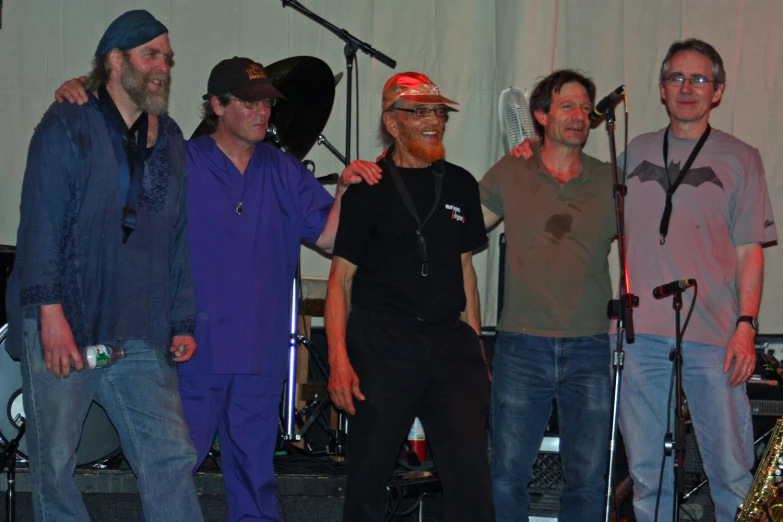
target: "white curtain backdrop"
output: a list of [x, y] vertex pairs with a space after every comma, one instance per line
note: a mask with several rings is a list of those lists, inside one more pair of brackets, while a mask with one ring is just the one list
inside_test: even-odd
[[[696, 36], [714, 45], [724, 58], [728, 81], [722, 104], [712, 112], [711, 123], [760, 149], [776, 216], [783, 216], [783, 145], [779, 102], [783, 78], [783, 2], [771, 0], [300, 0], [306, 7], [398, 61], [394, 71], [359, 52], [359, 157], [373, 160], [381, 149], [375, 138], [382, 84], [395, 72], [410, 70], [422, 71], [439, 84], [444, 94], [460, 102], [460, 110], [449, 122], [446, 138], [448, 160], [468, 168], [479, 180], [502, 153], [496, 103], [501, 90], [511, 85], [530, 89], [537, 79], [560, 67], [578, 68], [594, 78], [600, 96], [625, 83], [629, 90], [630, 137], [665, 126], [667, 118], [659, 97], [657, 81], [660, 63], [671, 41]], [[64, 80], [87, 73], [99, 38], [111, 21], [127, 9], [146, 8], [168, 26], [176, 61], [170, 111], [188, 137], [197, 126], [200, 100], [211, 68], [221, 59], [237, 55], [251, 57], [265, 65], [291, 56], [310, 55], [326, 61], [335, 73], [346, 70], [342, 40], [292, 9], [282, 7], [280, 0], [6, 0], [0, 37], [0, 244], [15, 244], [19, 202], [27, 149], [33, 130], [53, 98], [53, 92]], [[761, 315], [762, 332], [783, 333], [783, 254], [780, 247], [766, 249], [766, 279]], [[495, 325], [498, 263], [497, 242], [501, 228], [492, 232], [490, 247], [474, 258], [481, 288], [484, 325]], [[340, 149], [344, 147], [345, 79], [337, 88], [334, 108], [323, 134]], [[329, 260], [303, 248], [302, 270], [305, 276], [327, 276]], [[322, 147], [316, 146], [310, 153], [320, 175], [341, 171], [339, 162]], [[608, 161], [608, 140], [603, 126], [593, 130], [586, 149], [589, 154]], [[617, 127], [618, 151], [623, 150], [624, 123], [620, 116]]]

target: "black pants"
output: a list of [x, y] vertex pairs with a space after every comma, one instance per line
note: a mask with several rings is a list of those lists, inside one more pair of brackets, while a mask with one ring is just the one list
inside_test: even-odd
[[495, 520], [487, 451], [486, 424], [490, 383], [477, 336], [470, 326], [459, 320], [447, 323], [431, 324], [412, 318], [353, 308], [348, 321], [347, 342], [349, 358], [360, 380], [360, 387], [367, 400], [355, 401], [356, 413], [350, 422], [347, 450], [347, 481], [343, 521], [348, 522], [384, 521], [386, 489], [402, 443], [416, 416], [420, 417], [440, 477], [443, 493], [445, 521], [491, 522]]

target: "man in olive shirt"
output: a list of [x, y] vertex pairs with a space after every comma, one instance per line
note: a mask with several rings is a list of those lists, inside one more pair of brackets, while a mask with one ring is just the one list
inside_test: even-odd
[[488, 229], [504, 218], [507, 247], [503, 309], [498, 326], [491, 400], [492, 472], [494, 499], [498, 521], [526, 520], [530, 502], [527, 487], [532, 477], [532, 468], [551, 412], [553, 399], [557, 399], [562, 464], [565, 481], [561, 497], [559, 520], [589, 522], [603, 519], [611, 408], [610, 353], [606, 304], [612, 295], [607, 256], [616, 229], [612, 198], [611, 166], [581, 152], [589, 132], [588, 115], [596, 98], [594, 82], [572, 70], [558, 70], [539, 82], [532, 93], [530, 103], [542, 145], [533, 144], [533, 155], [528, 159], [507, 156], [500, 160], [479, 182], [485, 222]]

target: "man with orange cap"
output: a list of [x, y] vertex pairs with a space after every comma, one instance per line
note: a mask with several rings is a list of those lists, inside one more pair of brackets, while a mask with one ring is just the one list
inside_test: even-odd
[[383, 521], [386, 489], [404, 437], [417, 415], [422, 420], [443, 488], [444, 520], [494, 521], [494, 516], [485, 432], [490, 382], [480, 340], [480, 306], [471, 252], [487, 244], [477, 182], [469, 172], [444, 160], [443, 132], [454, 102], [442, 96], [437, 85], [421, 73], [407, 72], [394, 75], [383, 88], [380, 139], [390, 150], [377, 164], [358, 161], [382, 174], [380, 181], [355, 185], [343, 198], [326, 300], [325, 319], [329, 350], [330, 377], [329, 388], [335, 405], [352, 415], [347, 450], [347, 476], [344, 521]]

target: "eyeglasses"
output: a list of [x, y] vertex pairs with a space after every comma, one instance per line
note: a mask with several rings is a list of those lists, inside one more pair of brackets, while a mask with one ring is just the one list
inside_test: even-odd
[[[708, 80], [705, 76], [696, 74], [687, 78], [688, 83], [693, 87], [703, 87], [707, 84], [715, 82], [715, 80]], [[687, 79], [681, 74], [672, 74], [665, 80], [674, 86], [682, 86]]]
[[452, 110], [450, 107], [440, 107], [431, 108], [423, 107], [416, 107], [412, 109], [395, 107], [393, 110], [401, 111], [415, 114], [417, 117], [422, 118], [427, 117], [433, 113], [438, 117], [447, 117]]
[[277, 102], [277, 98], [266, 98], [261, 100], [255, 101], [250, 101], [242, 100], [233, 96], [229, 99], [232, 101], [236, 101], [240, 104], [246, 109], [251, 110], [256, 109], [261, 103], [267, 108], [271, 108], [275, 106]]

